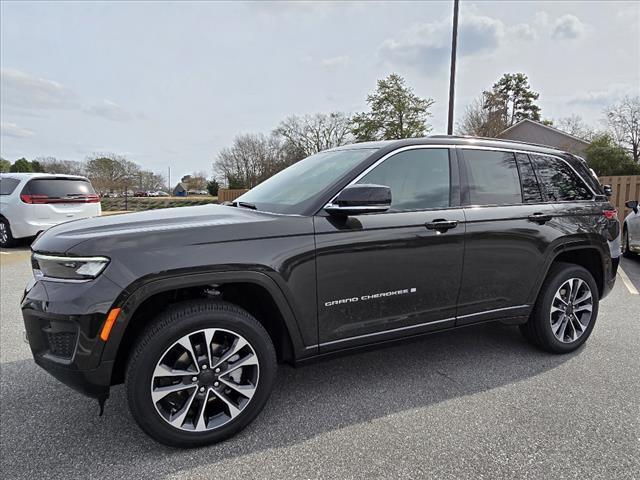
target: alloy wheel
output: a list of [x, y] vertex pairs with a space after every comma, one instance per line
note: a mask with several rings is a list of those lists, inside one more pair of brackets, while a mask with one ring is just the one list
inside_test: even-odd
[[572, 278], [563, 282], [553, 297], [550, 312], [550, 321], [553, 334], [560, 341], [564, 343], [572, 343], [579, 339], [587, 329], [591, 320], [593, 307], [593, 299], [590, 287], [585, 281], [579, 278]]
[[4, 222], [0, 222], [0, 244], [6, 244], [8, 240], [8, 236], [6, 224]]
[[259, 379], [259, 361], [254, 349], [247, 340], [237, 333], [226, 329], [209, 328], [193, 332], [182, 337], [164, 352], [157, 363], [151, 380], [151, 397], [157, 412], [170, 425], [181, 430], [196, 432], [207, 431], [221, 427], [235, 418], [246, 408], [256, 391]]

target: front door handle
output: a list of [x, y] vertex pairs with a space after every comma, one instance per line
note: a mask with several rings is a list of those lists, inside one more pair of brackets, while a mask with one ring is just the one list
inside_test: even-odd
[[434, 230], [441, 232], [445, 232], [453, 228], [457, 227], [459, 221], [453, 220], [450, 221], [445, 219], [436, 219], [425, 224], [427, 229]]
[[528, 216], [528, 220], [541, 224], [543, 224], [549, 221], [553, 218], [551, 214], [545, 214], [540, 212], [536, 212]]

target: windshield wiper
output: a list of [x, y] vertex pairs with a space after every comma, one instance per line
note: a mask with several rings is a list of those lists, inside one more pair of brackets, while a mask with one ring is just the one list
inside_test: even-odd
[[234, 205], [254, 210], [258, 210], [257, 209], [256, 205], [248, 202], [234, 202], [233, 201]]

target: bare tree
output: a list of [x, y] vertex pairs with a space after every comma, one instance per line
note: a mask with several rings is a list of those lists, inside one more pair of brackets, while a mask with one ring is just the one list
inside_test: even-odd
[[291, 155], [280, 138], [275, 135], [267, 136], [260, 134], [244, 134], [236, 137], [232, 146], [224, 149], [219, 153], [214, 163], [214, 171], [221, 175], [226, 181], [229, 188], [251, 188], [298, 160], [299, 158]]
[[87, 158], [85, 169], [87, 177], [90, 179], [95, 189], [99, 192], [104, 193], [115, 190], [121, 190], [141, 183], [140, 173], [140, 169], [138, 165], [128, 160], [124, 157], [113, 153], [104, 153], [100, 154], [95, 154]]
[[633, 159], [636, 163], [640, 162], [640, 96], [631, 97], [626, 95], [619, 103], [607, 108], [605, 112], [607, 125], [612, 132], [617, 142], [622, 146], [631, 152]]
[[497, 114], [490, 109], [486, 103], [486, 96], [482, 95], [470, 103], [466, 108], [462, 121], [457, 127], [458, 134], [464, 135], [494, 138], [508, 127], [503, 115]]
[[591, 141], [596, 135], [596, 131], [584, 122], [582, 118], [578, 115], [573, 115], [569, 117], [564, 117], [554, 121], [552, 126], [566, 133], [586, 141]]
[[283, 137], [291, 149], [301, 153], [302, 157], [306, 157], [324, 150], [347, 144], [353, 141], [350, 135], [350, 119], [346, 114], [339, 112], [333, 112], [328, 114], [320, 113], [302, 116], [291, 116], [282, 121], [274, 131], [275, 134]]
[[71, 160], [61, 160], [54, 157], [39, 157], [35, 159], [40, 165], [45, 173], [49, 173], [73, 175], [84, 175], [84, 166], [83, 162]]

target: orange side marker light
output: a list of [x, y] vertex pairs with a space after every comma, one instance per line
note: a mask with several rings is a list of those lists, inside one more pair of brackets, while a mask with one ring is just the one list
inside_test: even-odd
[[104, 341], [107, 341], [113, 326], [122, 308], [113, 308], [109, 313], [100, 334], [100, 338]]

